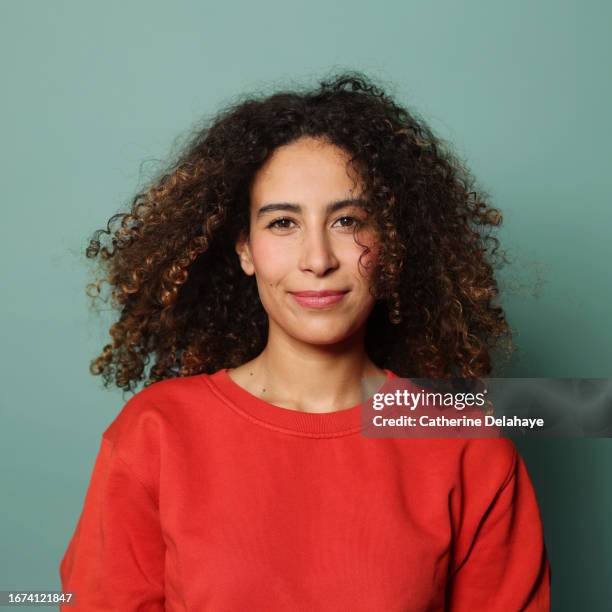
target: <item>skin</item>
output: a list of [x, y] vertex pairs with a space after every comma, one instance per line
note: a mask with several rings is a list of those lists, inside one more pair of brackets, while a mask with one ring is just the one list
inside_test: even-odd
[[[330, 203], [348, 199], [364, 200], [362, 179], [347, 164], [349, 157], [344, 150], [319, 139], [305, 137], [277, 149], [255, 176], [250, 189], [250, 232], [235, 244], [244, 274], [255, 275], [260, 298], [269, 320], [269, 332], [266, 347], [256, 358], [229, 372], [231, 378], [250, 393], [274, 405], [304, 412], [328, 412], [351, 407], [361, 402], [361, 378], [366, 377], [385, 377], [385, 373], [370, 360], [364, 349], [365, 324], [376, 302], [369, 293], [372, 272], [377, 255], [378, 237], [365, 212], [359, 205], [351, 204], [331, 212], [327, 208]], [[306, 308], [296, 302], [290, 291], [328, 290], [350, 290], [340, 303], [325, 309]], [[299, 205], [299, 211], [284, 209], [264, 212], [261, 207], [279, 203]], [[358, 262], [364, 249], [355, 239], [372, 250]], [[353, 234], [355, 223], [359, 229]]]

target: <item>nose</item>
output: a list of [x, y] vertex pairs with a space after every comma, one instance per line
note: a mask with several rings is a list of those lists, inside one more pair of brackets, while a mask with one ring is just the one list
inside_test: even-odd
[[328, 235], [323, 231], [311, 231], [306, 234], [302, 242], [301, 249], [299, 266], [302, 271], [308, 271], [312, 272], [318, 276], [323, 276], [331, 270], [335, 269], [339, 266], [339, 261], [334, 253], [333, 245]]

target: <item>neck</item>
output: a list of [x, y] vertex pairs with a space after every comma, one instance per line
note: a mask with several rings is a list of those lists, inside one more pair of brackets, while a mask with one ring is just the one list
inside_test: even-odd
[[305, 344], [285, 335], [270, 333], [266, 347], [260, 355], [242, 367], [244, 374], [243, 383], [251, 393], [273, 404], [306, 412], [326, 412], [340, 410], [362, 402], [362, 377], [385, 377], [384, 372], [369, 359], [364, 348], [365, 326], [359, 332], [337, 344], [325, 345]]

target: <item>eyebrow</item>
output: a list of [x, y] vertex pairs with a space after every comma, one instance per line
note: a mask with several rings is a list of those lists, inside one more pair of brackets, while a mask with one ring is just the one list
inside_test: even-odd
[[[278, 203], [266, 204], [259, 209], [257, 213], [257, 218], [269, 213], [277, 211], [285, 211], [299, 213], [302, 211], [301, 205], [293, 203], [283, 202]], [[340, 209], [351, 206], [357, 206], [367, 211], [368, 200], [361, 198], [356, 199], [345, 199], [329, 203], [325, 208], [326, 213], [330, 214]]]

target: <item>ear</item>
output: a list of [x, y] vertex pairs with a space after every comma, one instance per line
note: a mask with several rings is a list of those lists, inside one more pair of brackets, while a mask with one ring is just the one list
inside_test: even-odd
[[250, 276], [254, 274], [255, 270], [251, 253], [249, 237], [242, 232], [236, 242], [235, 246], [235, 250], [239, 257], [241, 267], [245, 273]]

